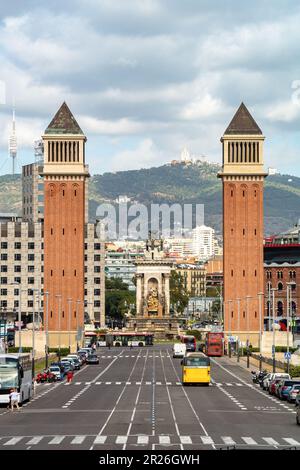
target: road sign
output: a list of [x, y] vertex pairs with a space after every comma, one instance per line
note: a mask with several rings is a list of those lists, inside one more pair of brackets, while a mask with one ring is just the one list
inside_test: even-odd
[[289, 352], [285, 352], [284, 355], [285, 359], [290, 360], [291, 358], [291, 353]]

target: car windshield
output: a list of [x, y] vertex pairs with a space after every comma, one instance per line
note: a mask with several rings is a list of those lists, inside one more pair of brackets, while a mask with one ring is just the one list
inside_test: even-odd
[[207, 367], [209, 364], [209, 359], [206, 357], [187, 357], [185, 360], [185, 364], [186, 366]]
[[0, 366], [0, 389], [6, 389], [18, 387], [18, 371], [16, 368], [12, 367], [12, 368]]
[[58, 367], [50, 367], [50, 371], [58, 371], [59, 373], [60, 369], [59, 367]]
[[291, 381], [284, 380], [282, 383], [284, 386], [290, 386], [294, 385], [295, 382]]

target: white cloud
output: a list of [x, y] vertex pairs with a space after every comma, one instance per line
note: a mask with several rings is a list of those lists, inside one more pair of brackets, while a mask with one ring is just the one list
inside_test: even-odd
[[161, 152], [157, 148], [151, 138], [146, 138], [140, 142], [136, 148], [132, 150], [126, 150], [119, 152], [111, 157], [111, 167], [113, 171], [130, 170], [141, 168], [148, 168], [152, 166], [155, 166], [160, 163], [163, 156]]

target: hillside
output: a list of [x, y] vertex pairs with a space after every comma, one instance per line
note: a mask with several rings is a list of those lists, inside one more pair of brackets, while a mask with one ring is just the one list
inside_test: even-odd
[[[222, 203], [221, 182], [216, 176], [220, 166], [202, 163], [198, 165], [186, 166], [182, 165], [172, 166], [165, 165], [161, 167], [95, 175], [89, 181], [89, 191], [90, 203], [89, 207], [90, 219], [94, 221], [98, 204], [102, 202], [112, 202], [120, 195], [126, 195], [146, 205], [153, 203], [194, 203], [205, 204], [205, 223], [214, 227], [217, 231], [221, 231], [222, 211]], [[274, 233], [285, 230], [295, 224], [300, 216], [300, 178], [288, 175], [275, 175], [268, 177], [265, 181], [265, 200], [264, 204], [265, 220], [265, 230], [266, 234]], [[21, 182], [20, 175], [12, 176], [0, 176], [0, 212], [13, 211], [21, 213]]]

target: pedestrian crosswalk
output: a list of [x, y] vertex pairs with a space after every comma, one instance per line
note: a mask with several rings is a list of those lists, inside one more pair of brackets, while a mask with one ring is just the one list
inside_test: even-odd
[[65, 448], [79, 446], [86, 448], [92, 447], [97, 449], [100, 446], [115, 446], [119, 448], [124, 445], [137, 447], [147, 446], [151, 448], [155, 446], [163, 447], [182, 446], [185, 448], [217, 447], [228, 446], [235, 446], [238, 448], [252, 447], [256, 448], [267, 447], [278, 448], [295, 447], [300, 449], [300, 438], [288, 437], [262, 437], [240, 436], [236, 437], [230, 436], [184, 435], [168, 435], [164, 434], [155, 436], [151, 435], [58, 435], [36, 436], [5, 436], [0, 438], [0, 447], [9, 448], [15, 447], [20, 448], [49, 448]]
[[[181, 386], [183, 383], [176, 381], [146, 381], [140, 382], [142, 381], [98, 381], [94, 382], [88, 381], [89, 382], [83, 381], [77, 381], [72, 383], [77, 386], [82, 385], [121, 385], [134, 385], [141, 386], [147, 385], [147, 386], [151, 385], [164, 386]], [[220, 387], [245, 387], [249, 384], [241, 383], [218, 383], [212, 382], [209, 386]], [[65, 383], [62, 385], [68, 386], [71, 384]]]

